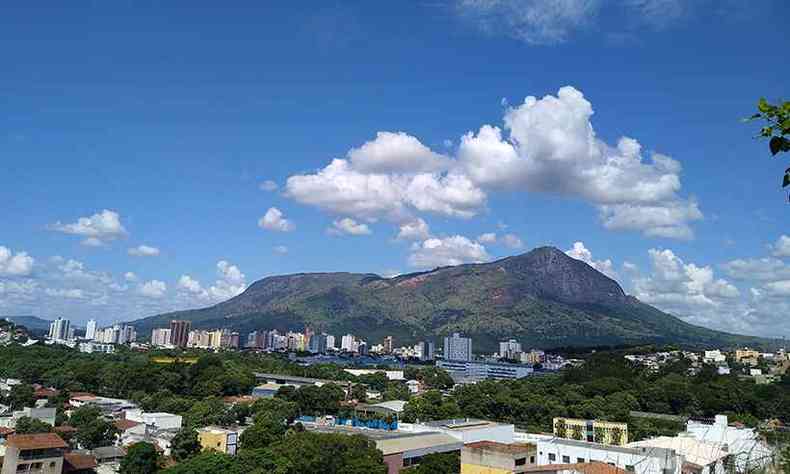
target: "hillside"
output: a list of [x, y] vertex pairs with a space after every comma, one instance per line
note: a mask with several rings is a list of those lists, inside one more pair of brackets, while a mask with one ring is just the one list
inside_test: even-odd
[[524, 254], [482, 264], [469, 264], [386, 278], [373, 274], [333, 273], [298, 274], [270, 277], [254, 282], [243, 294], [208, 308], [169, 313], [134, 321], [139, 334], [147, 336], [152, 328], [166, 327], [171, 319], [190, 319], [196, 328], [230, 327], [243, 333], [257, 329], [303, 329], [307, 323], [316, 330], [337, 334], [354, 333], [374, 342], [392, 334], [400, 345], [457, 331], [475, 338], [475, 350], [493, 350], [502, 338], [515, 337], [528, 347], [645, 343], [674, 343], [695, 347], [746, 345], [763, 345], [767, 340], [729, 334], [691, 325], [625, 294], [619, 284], [583, 262], [572, 258], [556, 248], [541, 247]]
[[7, 319], [15, 324], [26, 328], [30, 331], [38, 333], [41, 332], [46, 333], [48, 332], [52, 321], [29, 315], [19, 316], [0, 316], [0, 319]]

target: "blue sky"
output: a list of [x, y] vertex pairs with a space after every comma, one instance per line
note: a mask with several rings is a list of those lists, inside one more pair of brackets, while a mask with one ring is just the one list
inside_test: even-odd
[[6, 6], [0, 20], [2, 111], [0, 115], [0, 200], [0, 314], [32, 314], [112, 323], [174, 309], [205, 306], [233, 295], [262, 276], [303, 271], [361, 271], [393, 274], [460, 262], [489, 260], [543, 245], [556, 245], [615, 277], [629, 293], [690, 321], [721, 329], [764, 335], [790, 335], [790, 245], [787, 198], [778, 185], [786, 163], [769, 158], [766, 143], [754, 139], [756, 125], [739, 122], [753, 111], [757, 98], [782, 99], [790, 66], [776, 59], [776, 45], [787, 42], [784, 23], [790, 7], [781, 1], [581, 0], [535, 1], [449, 0], [418, 2], [291, 2], [282, 6], [241, 3], [218, 7], [209, 2], [90, 2]]

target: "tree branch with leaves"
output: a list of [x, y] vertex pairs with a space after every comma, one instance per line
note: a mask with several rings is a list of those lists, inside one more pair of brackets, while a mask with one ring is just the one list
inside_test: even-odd
[[[780, 104], [775, 105], [768, 102], [765, 98], [761, 98], [758, 103], [758, 112], [747, 119], [747, 121], [762, 120], [764, 124], [760, 131], [759, 136], [769, 140], [769, 149], [772, 155], [775, 156], [780, 153], [790, 151], [790, 112], [790, 101], [785, 101]], [[786, 168], [781, 186], [786, 187], [790, 185], [790, 168]]]

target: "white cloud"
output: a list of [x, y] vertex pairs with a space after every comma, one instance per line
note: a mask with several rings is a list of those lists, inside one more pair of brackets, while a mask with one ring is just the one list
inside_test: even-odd
[[380, 132], [376, 139], [350, 151], [347, 159], [336, 159], [317, 173], [291, 176], [286, 183], [286, 196], [332, 213], [373, 220], [383, 217], [401, 223], [415, 218], [414, 212], [429, 212], [453, 217], [470, 218], [486, 207], [487, 191], [510, 190], [558, 194], [583, 199], [598, 208], [603, 225], [608, 229], [642, 231], [646, 236], [679, 239], [694, 238], [690, 222], [704, 218], [695, 200], [681, 197], [680, 163], [657, 152], [644, 157], [641, 144], [632, 138], [621, 137], [613, 147], [597, 137], [591, 122], [593, 107], [580, 91], [568, 86], [560, 89], [556, 96], [527, 97], [522, 104], [506, 109], [503, 129], [490, 125], [482, 125], [477, 133], [469, 132], [461, 138], [456, 160], [432, 152], [415, 138], [403, 133]]
[[68, 224], [64, 224], [59, 221], [49, 227], [51, 230], [84, 237], [83, 244], [89, 246], [99, 246], [105, 243], [126, 235], [126, 230], [123, 226], [119, 215], [117, 212], [105, 209], [89, 217], [81, 217], [76, 222]]
[[259, 219], [258, 224], [261, 228], [274, 231], [285, 232], [289, 232], [294, 230], [295, 226], [292, 221], [286, 219], [281, 211], [275, 207], [271, 207], [267, 211], [265, 215]]
[[138, 291], [140, 295], [151, 298], [159, 298], [163, 297], [167, 289], [167, 287], [165, 283], [159, 280], [151, 280], [141, 284], [138, 288]]
[[282, 245], [278, 245], [273, 248], [273, 251], [278, 254], [282, 255], [287, 254], [289, 250], [287, 246]]
[[764, 285], [764, 289], [769, 295], [773, 296], [786, 297], [790, 297], [790, 279], [786, 280], [782, 280], [768, 283]]
[[672, 251], [668, 249], [662, 250], [650, 249], [649, 253], [653, 271], [648, 275], [634, 280], [635, 295], [641, 300], [673, 313], [686, 317], [697, 323], [710, 324], [710, 319], [720, 315], [720, 308], [730, 304], [740, 296], [740, 291], [726, 280], [715, 278], [712, 268], [707, 266], [701, 267], [691, 263], [686, 263]]
[[0, 245], [0, 276], [25, 276], [31, 274], [35, 260], [33, 257], [24, 252], [18, 252], [14, 253], [11, 249]]
[[420, 243], [414, 243], [409, 258], [409, 265], [420, 268], [429, 268], [467, 263], [476, 263], [488, 261], [490, 257], [484, 246], [463, 236], [456, 235], [448, 237], [428, 239]]
[[459, 0], [458, 10], [462, 17], [472, 22], [486, 34], [503, 34], [530, 44], [542, 45], [564, 43], [577, 30], [588, 24], [596, 17], [600, 4], [599, 0]]
[[658, 29], [662, 29], [676, 22], [687, 14], [691, 2], [680, 0], [626, 0], [625, 4], [631, 11], [641, 22]]
[[359, 223], [353, 219], [346, 217], [346, 218], [335, 220], [332, 225], [333, 226], [326, 230], [333, 235], [356, 235], [354, 236], [363, 235], [370, 235], [372, 232], [367, 224]]
[[82, 289], [56, 289], [48, 288], [44, 290], [48, 296], [64, 298], [73, 299], [83, 299], [85, 296]]
[[573, 258], [584, 262], [600, 272], [613, 279], [617, 279], [618, 275], [614, 268], [612, 261], [610, 259], [602, 260], [594, 260], [591, 251], [587, 249], [584, 243], [580, 241], [576, 241], [571, 248], [564, 253]]
[[477, 241], [483, 243], [496, 243], [497, 239], [497, 237], [496, 233], [484, 233], [477, 237]]
[[278, 185], [275, 181], [271, 180], [265, 180], [259, 185], [259, 189], [263, 191], [270, 192], [276, 191], [277, 190], [279, 186]]
[[515, 234], [510, 233], [504, 235], [501, 240], [504, 245], [509, 248], [514, 249], [520, 249], [524, 247], [522, 240]]
[[771, 247], [773, 251], [773, 255], [777, 257], [790, 257], [790, 236], [785, 235], [781, 235], [777, 241]]
[[124, 275], [124, 279], [129, 282], [134, 282], [138, 280], [138, 278], [136, 274], [132, 272], [126, 272]]
[[447, 168], [449, 159], [432, 151], [416, 138], [403, 132], [378, 132], [375, 139], [367, 142], [358, 148], [351, 149], [348, 154], [349, 159], [354, 169], [360, 172], [368, 174], [412, 173], [418, 173], [439, 171]]
[[722, 269], [731, 277], [740, 280], [756, 280], [761, 281], [778, 280], [790, 278], [790, 266], [779, 259], [768, 257], [762, 258], [736, 259], [725, 263], [721, 265]]
[[223, 301], [231, 298], [243, 292], [246, 288], [246, 277], [235, 264], [234, 265], [224, 260], [220, 260], [216, 266], [219, 279], [215, 281], [214, 285], [210, 286], [208, 291], [213, 299]]
[[414, 220], [406, 222], [400, 225], [398, 234], [396, 238], [399, 240], [424, 240], [430, 237], [430, 230], [428, 225], [422, 218], [415, 218]]
[[139, 246], [128, 249], [128, 254], [132, 256], [142, 257], [151, 256], [157, 256], [160, 254], [160, 250], [158, 248], [146, 245], [139, 245]]

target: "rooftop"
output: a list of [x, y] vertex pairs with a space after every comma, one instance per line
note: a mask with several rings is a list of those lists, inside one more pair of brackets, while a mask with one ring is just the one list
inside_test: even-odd
[[82, 470], [93, 469], [97, 467], [97, 462], [95, 457], [90, 455], [72, 452], [64, 454], [64, 472], [80, 471]]
[[21, 450], [42, 449], [47, 449], [58, 448], [65, 449], [67, 445], [64, 440], [54, 433], [37, 433], [39, 434], [17, 435], [9, 435], [7, 439], [7, 445], [10, 447], [15, 447]]
[[362, 428], [347, 426], [336, 426], [305, 424], [306, 430], [325, 433], [332, 433], [363, 436], [375, 442], [378, 449], [382, 451], [384, 455], [439, 446], [446, 446], [459, 450], [463, 447], [463, 443], [457, 439], [443, 433], [427, 431], [423, 432], [414, 432], [392, 431]]
[[532, 467], [528, 468], [525, 472], [535, 473], [546, 472], [571, 471], [586, 474], [630, 474], [629, 471], [601, 462], [590, 462], [588, 463], [562, 464], [552, 464]]
[[121, 431], [125, 431], [136, 426], [140, 425], [141, 423], [135, 421], [124, 419], [120, 419], [113, 422], [114, 426]]
[[478, 442], [470, 443], [465, 445], [464, 448], [498, 452], [512, 454], [526, 454], [536, 449], [535, 444], [508, 444], [489, 441], [480, 441]]
[[473, 430], [506, 425], [506, 424], [493, 421], [468, 418], [461, 419], [451, 419], [426, 422], [422, 423], [424, 426], [440, 428], [460, 431]]
[[718, 443], [712, 443], [700, 441], [688, 435], [685, 436], [681, 435], [674, 437], [663, 436], [630, 443], [627, 445], [631, 447], [641, 447], [662, 448], [674, 450], [684, 458], [686, 462], [702, 467], [709, 465], [727, 456], [728, 452]]

